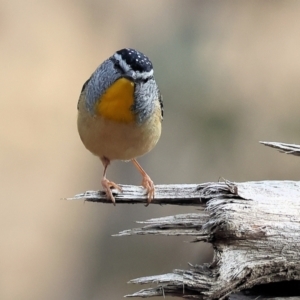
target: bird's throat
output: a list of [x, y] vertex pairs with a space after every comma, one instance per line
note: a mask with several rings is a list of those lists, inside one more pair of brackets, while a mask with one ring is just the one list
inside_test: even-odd
[[113, 121], [124, 123], [129, 123], [135, 121], [135, 115], [131, 108], [134, 102], [134, 83], [126, 78], [120, 78], [112, 84], [100, 98], [97, 102], [95, 108], [96, 114]]

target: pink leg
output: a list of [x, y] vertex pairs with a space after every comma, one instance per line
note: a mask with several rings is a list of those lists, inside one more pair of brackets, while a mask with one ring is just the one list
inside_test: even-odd
[[102, 186], [107, 195], [107, 199], [110, 199], [115, 206], [115, 199], [112, 193], [111, 188], [114, 188], [122, 192], [122, 189], [115, 183], [111, 181], [110, 181], [106, 178], [106, 174], [107, 168], [110, 162], [105, 156], [103, 159], [101, 159], [104, 166], [104, 170], [103, 177], [101, 181]]
[[149, 176], [140, 165], [137, 161], [136, 159], [132, 159], [132, 161], [135, 166], [141, 174], [143, 179], [142, 182], [142, 186], [147, 190], [148, 198], [146, 206], [148, 206], [154, 197], [155, 191], [155, 187], [153, 182]]

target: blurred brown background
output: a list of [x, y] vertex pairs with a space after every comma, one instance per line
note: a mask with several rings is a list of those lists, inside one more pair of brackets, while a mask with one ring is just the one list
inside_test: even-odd
[[[124, 295], [143, 287], [127, 285], [127, 281], [136, 277], [166, 273], [175, 268], [188, 268], [187, 262], [200, 263], [211, 260], [210, 246], [203, 244], [189, 244], [189, 238], [136, 237], [118, 238], [110, 236], [122, 230], [138, 226], [134, 221], [185, 212], [196, 212], [195, 208], [162, 207], [151, 205], [147, 208], [136, 205], [106, 205], [59, 200], [87, 190], [99, 189], [102, 170], [101, 162], [85, 150], [78, 136], [76, 126], [76, 105], [82, 85], [99, 64], [117, 50], [126, 47], [136, 48], [149, 56], [154, 65], [156, 79], [164, 96], [165, 114], [162, 137], [156, 148], [139, 161], [156, 183], [197, 183], [217, 180], [221, 176], [233, 181], [273, 179], [299, 179], [300, 173], [297, 158], [284, 155], [260, 145], [260, 140], [300, 143], [299, 95], [300, 89], [300, 1], [183, 1], [175, 0], [155, 1], [148, 0], [116, 1], [77, 0], [73, 1], [22, 1], [0, 1], [1, 153], [0, 265], [0, 299], [9, 300], [65, 299], [70, 300], [122, 299]], [[108, 171], [109, 178], [119, 183], [140, 184], [141, 179], [132, 164], [115, 162]]]

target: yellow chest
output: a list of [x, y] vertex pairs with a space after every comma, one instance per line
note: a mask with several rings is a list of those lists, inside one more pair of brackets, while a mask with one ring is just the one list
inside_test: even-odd
[[134, 83], [129, 80], [125, 78], [120, 78], [110, 86], [107, 90], [101, 97], [96, 104], [95, 110], [97, 114], [105, 118], [113, 121], [125, 123], [129, 123], [135, 120], [135, 116], [131, 108], [134, 102]]

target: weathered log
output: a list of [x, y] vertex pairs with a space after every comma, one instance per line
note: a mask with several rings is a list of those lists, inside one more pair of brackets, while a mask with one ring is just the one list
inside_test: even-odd
[[[130, 283], [147, 284], [155, 284], [155, 287], [147, 288], [126, 297], [176, 296], [185, 298], [204, 299], [253, 299], [258, 296], [251, 296], [252, 287], [269, 283], [292, 281], [297, 282], [295, 290], [290, 296], [300, 296], [300, 230], [300, 181], [267, 181], [239, 183], [226, 181], [224, 182], [182, 185], [156, 185], [156, 192], [153, 204], [193, 205], [198, 208], [197, 213], [191, 213], [152, 219], [142, 222], [143, 227], [120, 232], [117, 236], [140, 235], [150, 234], [155, 235], [183, 235], [193, 237], [193, 242], [208, 242], [213, 245], [214, 255], [212, 263], [201, 265], [191, 265], [189, 270], [174, 270], [168, 274], [138, 278], [130, 281]], [[123, 186], [123, 193], [116, 195], [116, 203], [146, 203], [146, 195], [141, 187]], [[94, 202], [108, 202], [103, 192], [87, 192], [70, 199], [83, 199]], [[291, 153], [289, 149], [293, 149], [293, 154], [298, 155], [297, 145], [262, 142], [267, 145]], [[262, 291], [259, 299], [265, 299]]]

